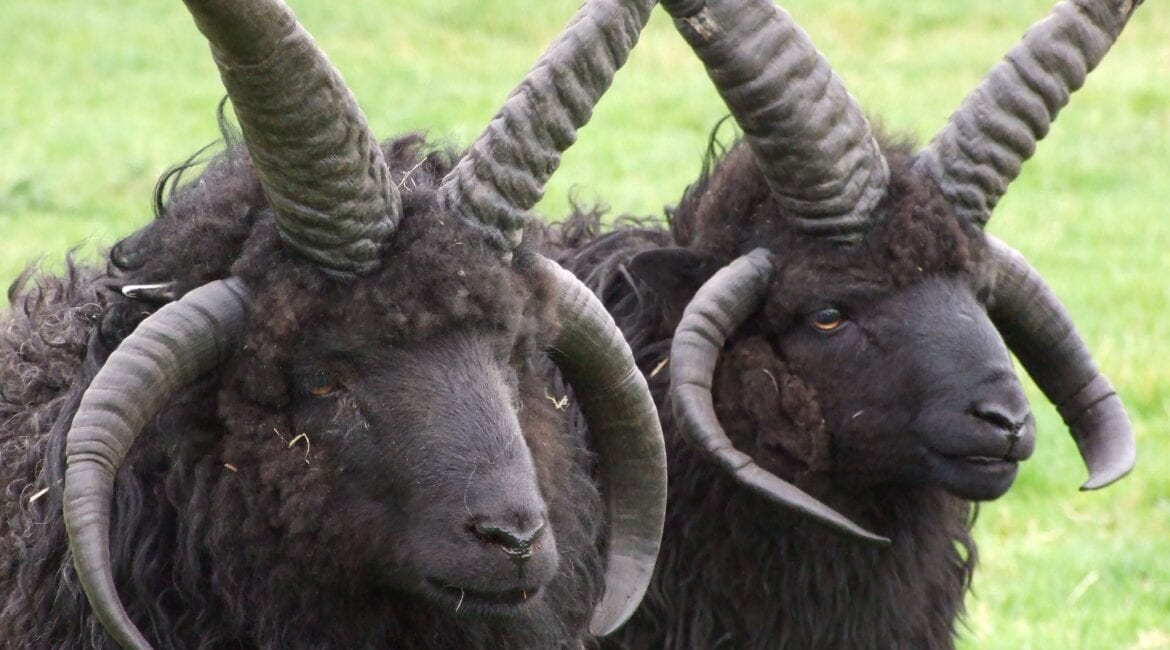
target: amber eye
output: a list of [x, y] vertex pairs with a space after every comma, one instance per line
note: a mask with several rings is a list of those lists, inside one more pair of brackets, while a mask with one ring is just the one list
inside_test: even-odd
[[843, 315], [839, 310], [832, 308], [827, 308], [818, 311], [811, 315], [809, 322], [814, 329], [820, 332], [826, 333], [835, 331], [845, 323], [845, 319]]
[[340, 386], [333, 376], [327, 373], [320, 372], [309, 375], [305, 379], [305, 389], [308, 394], [313, 397], [322, 397], [330, 395], [338, 391]]

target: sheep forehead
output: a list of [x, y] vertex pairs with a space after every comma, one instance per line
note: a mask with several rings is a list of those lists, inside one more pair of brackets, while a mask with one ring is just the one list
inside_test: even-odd
[[719, 160], [706, 162], [708, 166], [699, 183], [689, 188], [675, 215], [675, 231], [683, 235], [682, 240], [730, 259], [761, 246], [772, 249], [780, 259], [824, 269], [824, 274], [848, 274], [898, 286], [913, 283], [925, 275], [972, 271], [983, 254], [983, 236], [974, 226], [959, 221], [935, 182], [914, 171], [911, 143], [882, 136], [882, 150], [889, 164], [890, 177], [885, 198], [875, 207], [874, 225], [860, 243], [844, 247], [812, 238], [795, 230], [791, 219], [774, 199], [758, 166], [741, 141]]
[[337, 283], [326, 282], [300, 287], [295, 274], [273, 274], [255, 290], [255, 308], [250, 335], [281, 341], [285, 347], [312, 341], [334, 341], [333, 346], [359, 347], [367, 344], [404, 345], [422, 342], [444, 332], [468, 329], [496, 339], [513, 340], [522, 334], [535, 336], [550, 329], [546, 297], [534, 281], [493, 260], [492, 264], [481, 264], [473, 259], [451, 259], [439, 251], [418, 251], [394, 257], [395, 264], [386, 264], [377, 274]]

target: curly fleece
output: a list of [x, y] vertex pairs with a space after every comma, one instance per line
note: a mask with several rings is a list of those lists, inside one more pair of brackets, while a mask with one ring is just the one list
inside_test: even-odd
[[[912, 174], [907, 143], [888, 143], [883, 147], [892, 172], [888, 195], [875, 211], [878, 222], [858, 245], [846, 247], [809, 239], [791, 231], [746, 146], [734, 146], [718, 159], [708, 159], [699, 180], [687, 189], [664, 229], [621, 218], [612, 232], [598, 235], [600, 216], [580, 210], [566, 223], [545, 233], [545, 248], [597, 292], [625, 334], [654, 393], [666, 436], [671, 480], [664, 544], [649, 593], [631, 621], [608, 641], [611, 646], [633, 648], [949, 648], [977, 557], [969, 529], [973, 505], [932, 486], [876, 485], [861, 490], [836, 484], [832, 475], [832, 432], [825, 430], [818, 393], [780, 357], [767, 337], [790, 327], [795, 317], [829, 282], [859, 287], [899, 287], [932, 275], [974, 275], [986, 254], [980, 232], [955, 220], [937, 188]], [[640, 253], [680, 245], [711, 259], [714, 269], [761, 245], [776, 253], [780, 268], [764, 308], [764, 318], [744, 325], [721, 353], [712, 391], [719, 419], [737, 447], [861, 525], [893, 538], [890, 549], [867, 549], [746, 491], [686, 444], [673, 423], [667, 370], [671, 338], [682, 308], [636, 274], [630, 262]]]
[[[0, 318], [0, 474], [5, 492], [0, 508], [0, 639], [22, 647], [114, 647], [87, 604], [74, 571], [60, 514], [65, 434], [82, 392], [113, 348], [158, 305], [122, 297], [118, 289], [127, 284], [172, 283], [177, 294], [230, 274], [242, 278], [257, 296], [250, 327], [233, 361], [181, 394], [144, 430], [116, 478], [111, 544], [116, 585], [132, 619], [159, 647], [212, 648], [376, 647], [425, 648], [575, 647], [601, 594], [600, 499], [589, 475], [592, 459], [579, 436], [545, 397], [543, 345], [554, 328], [550, 287], [527, 267], [533, 253], [523, 248], [509, 267], [468, 227], [432, 210], [435, 186], [452, 164], [450, 152], [428, 150], [421, 137], [411, 135], [386, 143], [386, 158], [404, 199], [403, 221], [376, 274], [358, 278], [332, 278], [284, 250], [247, 154], [232, 145], [191, 182], [180, 184], [186, 165], [166, 175], [158, 188], [159, 213], [153, 222], [112, 248], [107, 270], [71, 265], [62, 277], [28, 273], [9, 290], [13, 308]], [[521, 423], [562, 558], [557, 577], [520, 619], [461, 617], [402, 593], [364, 591], [347, 564], [346, 512], [326, 507], [340, 474], [306, 470], [302, 454], [273, 435], [287, 425], [291, 367], [300, 347], [310, 343], [321, 322], [350, 323], [355, 336], [374, 328], [383, 343], [419, 341], [452, 328], [484, 328], [512, 333], [517, 342]]]

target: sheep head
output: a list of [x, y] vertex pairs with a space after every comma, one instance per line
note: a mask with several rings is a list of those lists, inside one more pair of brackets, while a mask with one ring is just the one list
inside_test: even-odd
[[[590, 1], [514, 92], [487, 130], [443, 181], [403, 198], [404, 173], [396, 178], [342, 78], [280, 0], [185, 0], [208, 41], [240, 122], [249, 162], [264, 198], [219, 245], [232, 250], [220, 264], [180, 270], [204, 284], [196, 288], [178, 278], [142, 278], [126, 295], [172, 301], [145, 320], [113, 352], [81, 399], [66, 446], [65, 519], [78, 575], [105, 629], [125, 647], [150, 647], [126, 614], [113, 586], [108, 543], [113, 476], [141, 429], [185, 387], [218, 367], [235, 388], [220, 395], [222, 407], [255, 411], [257, 423], [284, 422], [290, 437], [305, 432], [341, 476], [330, 494], [370, 527], [373, 539], [347, 559], [393, 587], [451, 603], [458, 593], [472, 610], [515, 612], [556, 573], [556, 542], [537, 480], [522, 403], [533, 398], [534, 349], [548, 354], [571, 385], [596, 445], [608, 523], [605, 596], [594, 611], [590, 630], [604, 635], [635, 608], [652, 572], [665, 509], [665, 457], [653, 402], [617, 329], [591, 293], [564, 270], [520, 246], [524, 216], [635, 42], [653, 3]], [[402, 292], [429, 292], [451, 312], [446, 319], [396, 312]], [[411, 287], [413, 268], [442, 269], [452, 276], [437, 286]], [[114, 253], [131, 266], [150, 238], [150, 228]], [[375, 557], [376, 540], [391, 534], [405, 541], [396, 557]], [[425, 251], [410, 233], [440, 230], [447, 223], [451, 228]], [[288, 295], [314, 295], [318, 313], [297, 313]], [[496, 305], [496, 321], [476, 321], [476, 300]], [[519, 326], [523, 313], [545, 326], [534, 333]]]
[[[1031, 420], [996, 328], [1067, 422], [1091, 474], [1084, 489], [1102, 487], [1127, 474], [1134, 462], [1134, 437], [1120, 400], [1095, 365], [1065, 311], [1037, 273], [1013, 250], [981, 232], [996, 202], [1062, 106], [1111, 46], [1138, 4], [1125, 0], [1074, 0], [1059, 4], [1048, 19], [1037, 24], [965, 101], [936, 139], [922, 152], [897, 162], [877, 141], [862, 113], [805, 34], [771, 1], [667, 0], [663, 4], [701, 60], [745, 135], [743, 144], [684, 200], [697, 216], [676, 226], [685, 243], [714, 257], [708, 264], [688, 263], [689, 274], [744, 256], [713, 276], [686, 307], [672, 347], [672, 404], [684, 435], [747, 486], [852, 534], [873, 538], [736, 449], [718, 423], [709, 397], [716, 352], [763, 305], [769, 322], [743, 327], [761, 329], [778, 356], [820, 394], [826, 427], [833, 430], [840, 457], [841, 439], [872, 407], [864, 402], [854, 409], [827, 399], [845, 385], [876, 399], [906, 376], [889, 376], [893, 367], [919, 373], [898, 395], [901, 404], [947, 389], [956, 393], [946, 409], [968, 423], [956, 439], [949, 425], [931, 423], [911, 439], [934, 456], [898, 473], [906, 480], [933, 480], [964, 496], [990, 499], [1009, 487], [1016, 462], [1031, 453]], [[920, 228], [957, 241], [959, 254], [940, 266], [891, 231]], [[966, 386], [928, 367], [944, 360], [968, 371], [972, 352], [981, 355], [980, 369]], [[861, 292], [860, 301], [835, 292], [834, 285], [858, 287], [876, 278], [878, 291]], [[1000, 384], [994, 407], [981, 406], [980, 381]], [[884, 425], [904, 426], [925, 416], [888, 414]], [[905, 236], [929, 248], [938, 237]], [[907, 263], [922, 276], [916, 279], [896, 270]], [[814, 274], [813, 297], [800, 275]], [[720, 174], [738, 176], [735, 183], [718, 182]], [[877, 322], [893, 329], [876, 336]], [[891, 367], [880, 357], [901, 356]], [[937, 329], [921, 328], [924, 321], [936, 321]], [[807, 330], [829, 329], [827, 337]]]

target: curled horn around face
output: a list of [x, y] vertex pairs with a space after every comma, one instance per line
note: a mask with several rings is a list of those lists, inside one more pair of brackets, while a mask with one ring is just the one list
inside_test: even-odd
[[250, 294], [238, 279], [207, 283], [147, 318], [110, 356], [84, 394], [67, 436], [64, 493], [64, 520], [78, 577], [104, 629], [124, 648], [144, 649], [151, 647], [129, 618], [115, 590], [110, 558], [109, 537], [115, 474], [138, 434], [177, 391], [220, 364], [228, 356], [243, 333], [248, 318]]
[[629, 347], [615, 323], [596, 296], [571, 273], [547, 258], [539, 258], [538, 267], [559, 286], [558, 309], [561, 330], [549, 354], [573, 387], [601, 457], [602, 491], [607, 507], [609, 523], [605, 599], [594, 611], [589, 632], [599, 636], [612, 632], [632, 614], [649, 584], [664, 528], [666, 501], [666, 451], [657, 409]]
[[[926, 149], [915, 156], [915, 170], [934, 178], [958, 218], [984, 228], [994, 208], [1063, 108], [1116, 41], [1141, 0], [1067, 0], [1056, 5], [1049, 16], [1034, 25], [966, 98]], [[997, 277], [989, 314], [1009, 346], [1050, 401], [1057, 405], [1091, 474], [1083, 489], [1102, 488], [1126, 475], [1135, 464], [1136, 446], [1128, 417], [1109, 380], [1100, 373], [1070, 317], [1046, 283], [1018, 252], [988, 235]]]
[[1101, 374], [1065, 308], [1037, 271], [1031, 267], [1021, 254], [994, 237], [988, 236], [992, 251], [995, 277], [994, 288], [988, 306], [989, 315], [1010, 348], [1047, 398], [1056, 406], [1074, 439], [1090, 474], [1082, 489], [1089, 490], [1107, 486], [1128, 474], [1136, 462], [1136, 444], [1131, 424], [1121, 401], [1107, 378]]
[[771, 253], [765, 249], [757, 249], [741, 257], [719, 271], [701, 287], [687, 307], [675, 332], [671, 348], [671, 401], [673, 411], [681, 432], [692, 444], [746, 487], [784, 506], [805, 514], [839, 532], [872, 543], [886, 544], [889, 540], [865, 530], [793, 485], [759, 467], [749, 455], [735, 448], [719, 423], [714, 410], [711, 387], [719, 352], [727, 339], [760, 305], [771, 283], [776, 267]]

